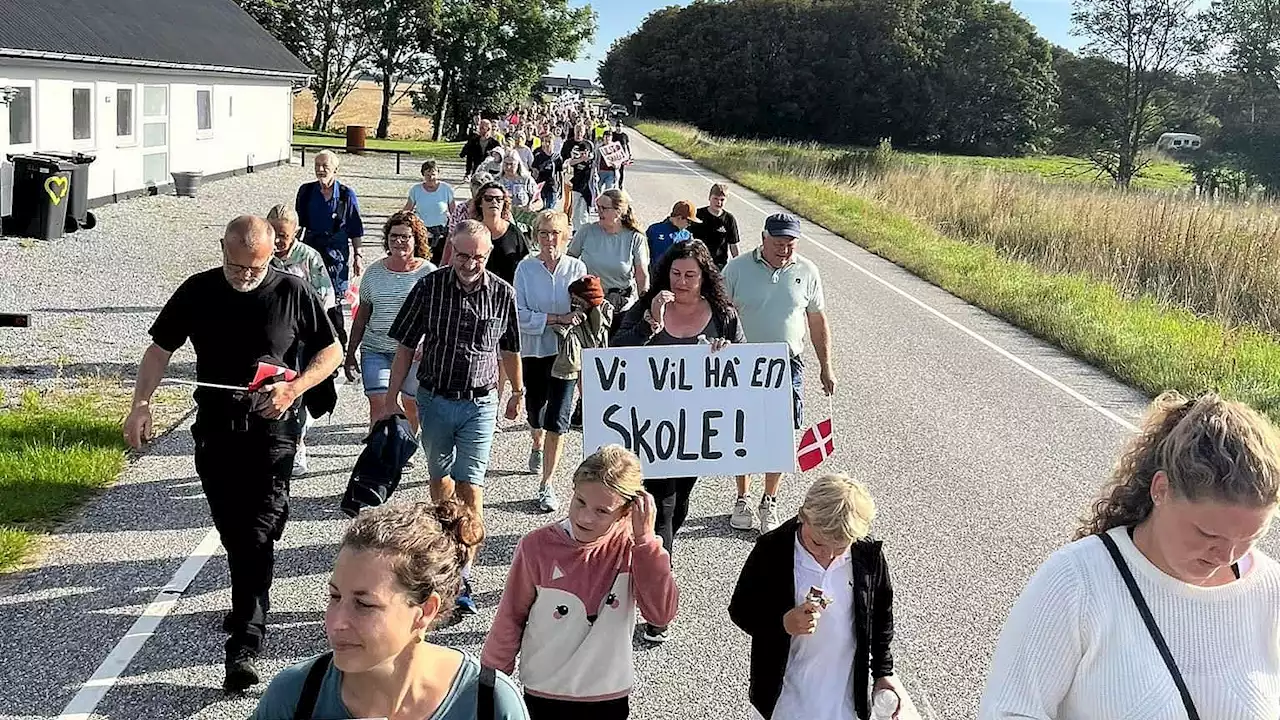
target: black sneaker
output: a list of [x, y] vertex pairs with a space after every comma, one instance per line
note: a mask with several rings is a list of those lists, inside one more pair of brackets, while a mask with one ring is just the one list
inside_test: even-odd
[[669, 628], [646, 623], [644, 628], [643, 637], [646, 641], [658, 644], [666, 642], [669, 636]]
[[459, 618], [472, 616], [477, 613], [477, 606], [472, 597], [472, 590], [469, 580], [464, 579], [463, 584], [463, 588], [456, 601], [455, 613]]
[[224, 691], [228, 693], [243, 693], [260, 682], [260, 677], [255, 663], [255, 659], [252, 655], [242, 654], [233, 659], [228, 659], [225, 664]]

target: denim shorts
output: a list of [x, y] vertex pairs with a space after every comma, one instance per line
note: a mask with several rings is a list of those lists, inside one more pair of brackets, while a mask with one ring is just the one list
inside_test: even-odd
[[[363, 385], [366, 396], [386, 393], [388, 389], [391, 369], [395, 354], [369, 350], [361, 347], [361, 372]], [[419, 364], [416, 360], [411, 366], [401, 388], [401, 394], [412, 397], [416, 394], [418, 387], [417, 375]]]
[[793, 356], [790, 363], [792, 372], [794, 425], [796, 430], [803, 428], [803, 410], [804, 406], [803, 395], [803, 381], [805, 364], [801, 356]]
[[499, 400], [496, 388], [483, 398], [455, 400], [442, 397], [420, 387], [416, 395], [421, 431], [421, 447], [427, 459], [430, 480], [435, 481], [447, 476], [460, 483], [483, 487], [496, 426]]

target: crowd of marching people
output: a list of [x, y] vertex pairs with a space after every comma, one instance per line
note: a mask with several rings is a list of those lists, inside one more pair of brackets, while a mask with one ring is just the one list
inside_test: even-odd
[[[194, 462], [228, 557], [233, 601], [224, 621], [226, 689], [239, 693], [260, 682], [256, 661], [264, 642], [274, 557], [288, 514], [290, 478], [307, 471], [305, 434], [310, 421], [334, 410], [336, 372], [364, 388], [370, 427], [399, 427], [404, 459], [391, 474], [425, 463], [431, 502], [390, 502], [353, 511], [330, 576], [324, 624], [331, 650], [279, 673], [261, 698], [254, 718], [608, 719], [631, 716], [634, 626], [653, 644], [678, 631], [679, 591], [671, 559], [698, 477], [646, 478], [636, 455], [616, 444], [592, 450], [562, 478], [564, 437], [581, 427], [582, 352], [595, 348], [703, 344], [713, 353], [738, 342], [786, 343], [791, 355], [793, 427], [802, 428], [806, 344], [812, 347], [823, 393], [836, 392], [820, 268], [800, 253], [801, 222], [787, 213], [766, 218], [757, 248], [744, 248], [722, 184], [710, 186], [705, 206], [679, 199], [661, 221], [643, 226], [623, 185], [631, 148], [625, 131], [589, 114], [535, 107], [495, 120], [479, 118], [462, 150], [470, 196], [460, 197], [429, 159], [400, 208], [367, 238], [356, 191], [341, 181], [338, 155], [322, 151], [294, 203], [231, 221], [223, 235], [223, 266], [192, 276], [178, 288], [153, 324], [124, 435], [137, 448], [151, 437], [150, 401], [172, 353], [189, 340], [198, 354]], [[1275, 717], [1280, 708], [1280, 570], [1254, 544], [1270, 523], [1280, 492], [1280, 438], [1262, 415], [1212, 395], [1196, 398], [1162, 396], [1122, 458], [1113, 483], [1073, 542], [1048, 559], [1022, 594], [999, 640], [981, 711], [982, 718], [1192, 717]], [[740, 477], [725, 504], [732, 528], [760, 531], [728, 602], [728, 617], [750, 637], [749, 697], [755, 716], [769, 720], [897, 719], [904, 691], [893, 673], [894, 588], [882, 544], [870, 535], [876, 507], [864, 484], [838, 472], [817, 479], [794, 511], [777, 507], [782, 473], [769, 473], [753, 503], [750, 477]], [[469, 571], [484, 537], [484, 486], [499, 415], [528, 422], [528, 472], [538, 481], [532, 500], [552, 521], [520, 540], [479, 659], [430, 642], [433, 627], [478, 612]]]

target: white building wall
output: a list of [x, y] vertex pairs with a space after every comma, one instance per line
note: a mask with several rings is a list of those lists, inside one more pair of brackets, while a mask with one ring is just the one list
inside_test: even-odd
[[[80, 151], [97, 156], [90, 170], [89, 199], [107, 198], [145, 189], [143, 155], [163, 150], [168, 153], [167, 171], [198, 171], [211, 175], [289, 160], [292, 131], [292, 93], [289, 79], [251, 78], [225, 74], [189, 75], [139, 68], [115, 68], [85, 64], [25, 64], [0, 60], [0, 86], [32, 86], [34, 123], [32, 143], [12, 146], [9, 135], [9, 107], [0, 103], [0, 154], [40, 151]], [[163, 148], [144, 148], [144, 87], [161, 86], [168, 88], [168, 100], [162, 120], [167, 122], [167, 145]], [[73, 89], [90, 88], [92, 100], [92, 139], [73, 140]], [[117, 136], [117, 92], [118, 88], [133, 88], [133, 135], [124, 137]], [[197, 90], [212, 90], [212, 129], [204, 133], [197, 129]], [[173, 182], [167, 176], [162, 184]]]

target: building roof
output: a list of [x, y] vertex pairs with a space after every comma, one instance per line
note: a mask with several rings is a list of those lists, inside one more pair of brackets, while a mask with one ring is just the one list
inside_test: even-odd
[[304, 76], [313, 72], [232, 0], [3, 0], [4, 21], [0, 23], [0, 57], [34, 57], [74, 61], [165, 67], [180, 69], [217, 69], [243, 73]]
[[542, 83], [545, 87], [554, 88], [569, 88], [579, 90], [600, 90], [601, 88], [592, 81], [588, 79], [556, 76], [543, 76]]

